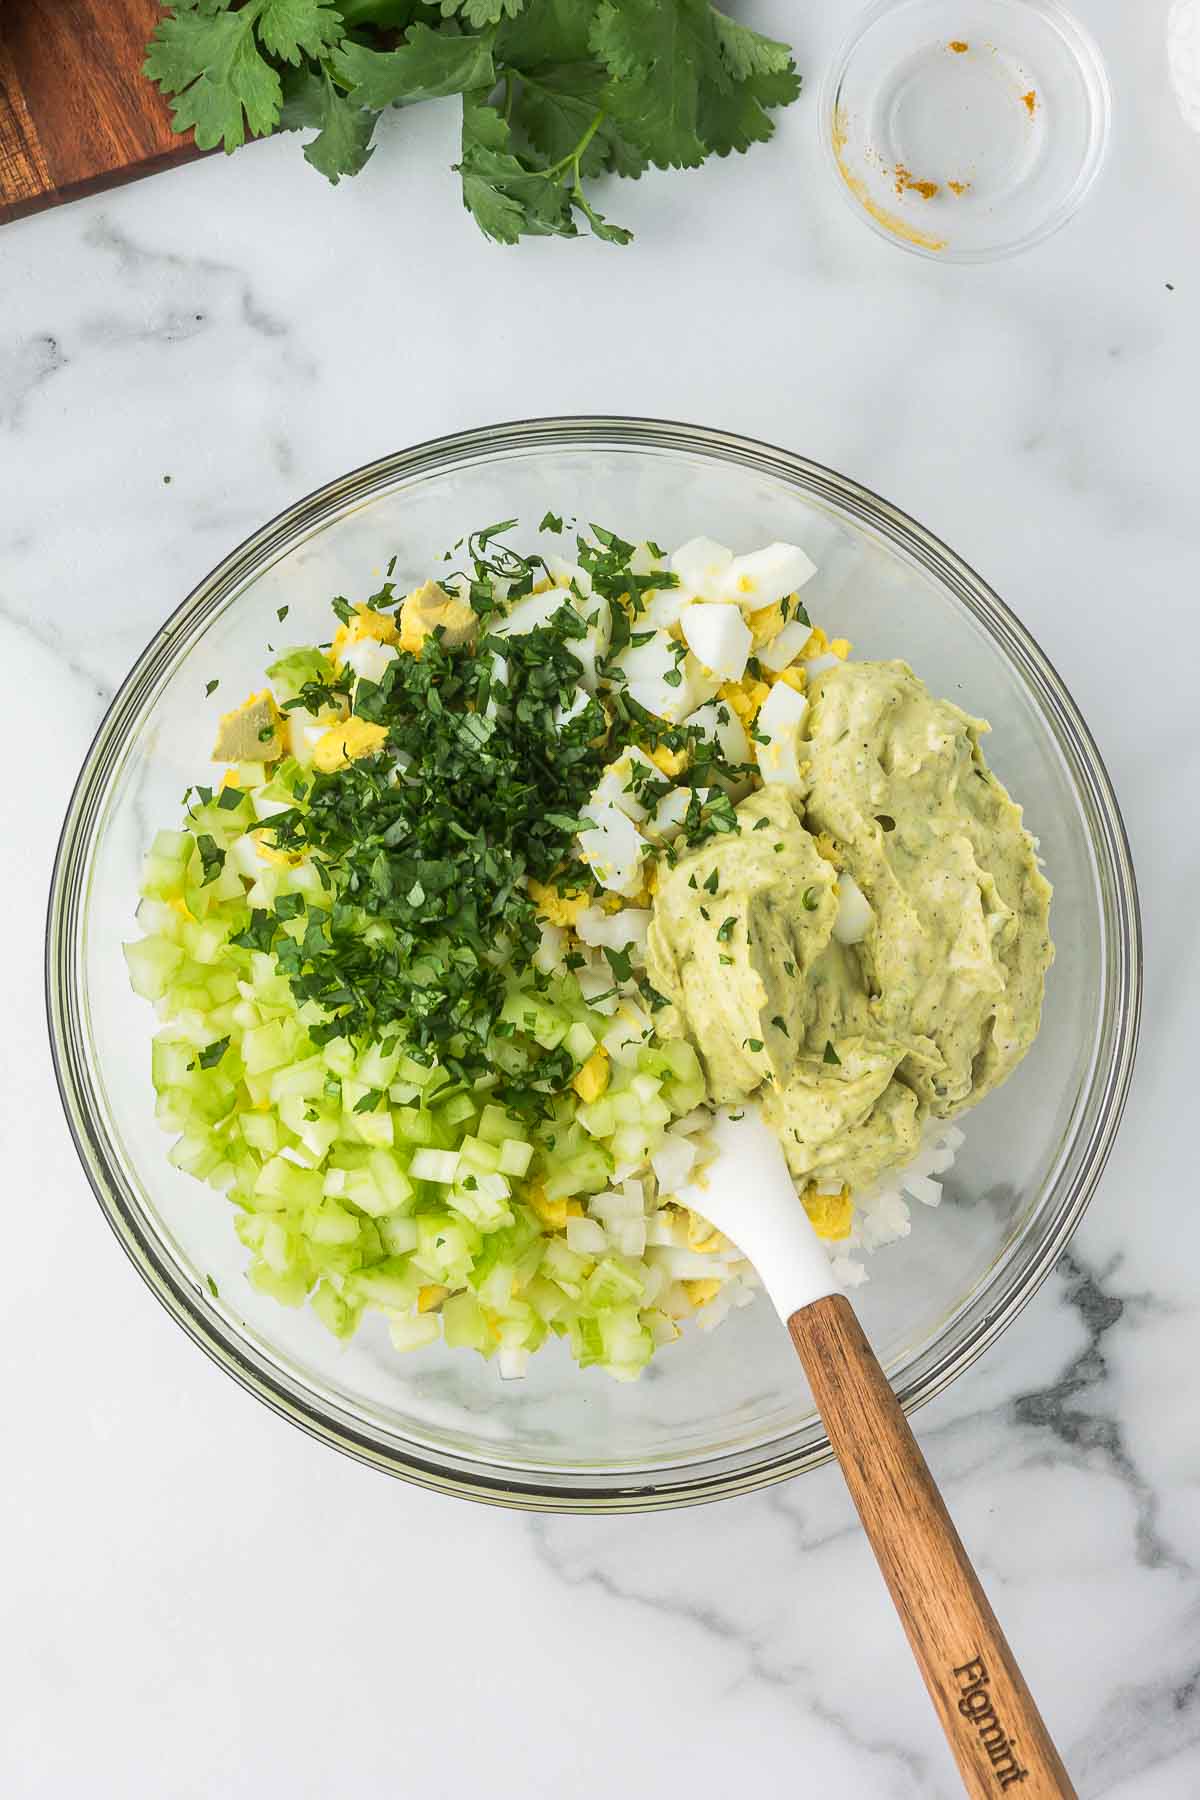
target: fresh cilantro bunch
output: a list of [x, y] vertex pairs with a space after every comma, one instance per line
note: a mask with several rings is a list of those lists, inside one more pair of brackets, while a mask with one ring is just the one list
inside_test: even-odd
[[374, 127], [384, 108], [461, 94], [463, 201], [487, 237], [510, 244], [523, 235], [576, 236], [581, 218], [601, 239], [626, 244], [632, 235], [597, 212], [584, 185], [607, 173], [636, 178], [648, 167], [689, 168], [771, 137], [771, 110], [794, 101], [800, 86], [789, 47], [761, 35], [699, 0], [291, 0], [172, 0], [150, 43], [144, 72], [174, 99], [174, 128], [193, 131], [199, 147], [234, 150], [247, 139], [285, 129], [316, 129], [303, 155], [332, 182], [359, 173], [371, 156]]

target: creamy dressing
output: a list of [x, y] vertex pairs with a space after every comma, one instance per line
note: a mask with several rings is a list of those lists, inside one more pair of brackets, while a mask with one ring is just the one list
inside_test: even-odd
[[[984, 762], [978, 739], [987, 726], [932, 695], [905, 664], [858, 662], [829, 667], [813, 682], [797, 785], [764, 788], [738, 805], [739, 830], [686, 854], [660, 878], [647, 945], [649, 978], [671, 1004], [658, 1020], [659, 1030], [688, 1037], [702, 1060], [712, 1102], [735, 1104], [756, 1093], [797, 1181], [836, 1179], [860, 1188], [916, 1154], [925, 1117], [951, 1118], [1003, 1080], [1026, 1052], [1039, 1027], [1045, 973], [1053, 954], [1048, 932], [1050, 892], [1017, 807]], [[838, 877], [850, 875], [871, 911], [860, 943], [838, 942]]]

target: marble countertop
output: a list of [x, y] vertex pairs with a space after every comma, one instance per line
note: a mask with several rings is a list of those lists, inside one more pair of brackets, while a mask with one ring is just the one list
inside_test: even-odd
[[[1200, 554], [1200, 145], [1171, 104], [1163, 60], [1164, 7], [1077, 0], [1107, 52], [1116, 88], [1113, 155], [1096, 194], [1067, 231], [1012, 263], [962, 270], [901, 254], [856, 223], [819, 162], [811, 97], [784, 118], [775, 145], [693, 175], [645, 179], [612, 210], [640, 231], [632, 250], [536, 241], [506, 252], [480, 240], [454, 195], [452, 104], [396, 117], [364, 178], [330, 192], [285, 141], [195, 166], [0, 232], [0, 642], [7, 779], [0, 787], [10, 926], [2, 979], [6, 1274], [0, 1285], [8, 1451], [0, 1501], [4, 1612], [0, 1789], [17, 1800], [259, 1800], [272, 1795], [599, 1796], [637, 1789], [719, 1800], [753, 1783], [851, 1800], [950, 1800], [957, 1781], [835, 1468], [718, 1508], [635, 1519], [532, 1518], [464, 1506], [405, 1488], [322, 1449], [248, 1399], [179, 1334], [126, 1265], [87, 1189], [59, 1114], [41, 1020], [42, 904], [59, 821], [79, 761], [117, 683], [159, 619], [249, 529], [328, 477], [406, 443], [496, 418], [596, 410], [693, 418], [791, 445], [884, 493], [956, 546], [1022, 614], [1079, 699], [1115, 777], [1141, 874], [1148, 950], [1144, 1043], [1125, 1126], [1098, 1195], [1062, 1264], [998, 1346], [919, 1417], [919, 1436], [1073, 1772], [1089, 1800], [1186, 1800], [1200, 1791], [1200, 1214], [1195, 1167], [1196, 833]], [[851, 13], [846, 0], [800, 11], [776, 0], [755, 10], [818, 76]]]

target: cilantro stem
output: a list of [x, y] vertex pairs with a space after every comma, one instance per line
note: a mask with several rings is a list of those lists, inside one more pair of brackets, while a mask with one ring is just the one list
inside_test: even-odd
[[574, 185], [578, 190], [580, 179], [580, 159], [606, 116], [605, 110], [602, 106], [597, 111], [589, 125], [571, 152], [542, 172], [548, 177], [553, 177], [570, 167], [574, 168], [575, 180]]

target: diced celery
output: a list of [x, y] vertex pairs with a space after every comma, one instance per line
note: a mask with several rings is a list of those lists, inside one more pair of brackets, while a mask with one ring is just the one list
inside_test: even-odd
[[507, 1140], [524, 1140], [526, 1134], [520, 1122], [504, 1108], [489, 1102], [483, 1109], [476, 1130], [479, 1137], [492, 1144], [501, 1145]]
[[389, 1333], [393, 1348], [400, 1352], [406, 1352], [422, 1348], [433, 1342], [439, 1337], [441, 1330], [440, 1316], [436, 1313], [430, 1312], [423, 1314], [407, 1314], [389, 1319]]
[[513, 1138], [508, 1138], [500, 1145], [499, 1172], [505, 1176], [521, 1178], [527, 1174], [534, 1152], [534, 1147], [527, 1142]]
[[161, 998], [182, 962], [184, 953], [178, 945], [163, 938], [148, 937], [122, 946], [129, 973], [130, 982], [136, 994], [153, 1001]]
[[643, 1282], [629, 1267], [620, 1263], [614, 1257], [605, 1257], [590, 1275], [584, 1287], [584, 1296], [589, 1305], [598, 1311], [639, 1299], [643, 1292]]
[[579, 1122], [593, 1138], [606, 1138], [611, 1136], [616, 1126], [616, 1115], [611, 1100], [603, 1095], [599, 1100], [579, 1105], [576, 1116]]
[[419, 1276], [407, 1258], [391, 1257], [368, 1268], [358, 1270], [346, 1279], [347, 1298], [389, 1310], [404, 1311], [415, 1303], [420, 1282]]
[[458, 1172], [460, 1180], [464, 1166], [477, 1173], [481, 1171], [494, 1172], [499, 1168], [500, 1152], [496, 1146], [476, 1137], [468, 1135], [461, 1140], [459, 1147], [460, 1166]]
[[470, 1095], [463, 1093], [455, 1096], [436, 1106], [434, 1110], [437, 1123], [440, 1129], [446, 1132], [451, 1132], [461, 1125], [475, 1120], [476, 1108]]
[[597, 1039], [586, 1024], [579, 1022], [571, 1025], [568, 1029], [563, 1040], [564, 1046], [576, 1062], [582, 1064], [592, 1055]]
[[598, 1145], [593, 1145], [555, 1163], [550, 1169], [544, 1184], [548, 1199], [565, 1198], [586, 1191], [598, 1191], [606, 1185], [613, 1164], [608, 1152]]
[[384, 1252], [389, 1256], [402, 1256], [417, 1249], [418, 1242], [418, 1227], [415, 1218], [397, 1212], [376, 1219], [375, 1224]]
[[303, 1231], [313, 1243], [329, 1245], [357, 1243], [359, 1235], [359, 1220], [332, 1200], [324, 1200], [320, 1205], [306, 1209], [303, 1218]]
[[449, 1347], [482, 1350], [487, 1342], [488, 1332], [485, 1315], [476, 1298], [467, 1292], [449, 1296], [442, 1306], [442, 1315], [444, 1340]]
[[318, 1318], [335, 1337], [345, 1339], [353, 1335], [360, 1317], [360, 1309], [351, 1306], [326, 1280], [321, 1280], [311, 1297], [311, 1305]]
[[421, 1148], [414, 1153], [410, 1166], [410, 1172], [414, 1178], [445, 1184], [451, 1184], [456, 1178], [459, 1159], [458, 1152], [426, 1148]]
[[432, 1113], [407, 1105], [392, 1108], [392, 1114], [395, 1139], [420, 1146], [432, 1144], [434, 1135], [434, 1122]]
[[322, 1199], [323, 1179], [318, 1172], [301, 1169], [281, 1155], [276, 1155], [264, 1164], [255, 1184], [254, 1195], [258, 1204], [268, 1203], [268, 1210], [301, 1209], [318, 1206]]
[[264, 1261], [257, 1260], [251, 1263], [247, 1271], [247, 1278], [257, 1290], [283, 1305], [294, 1308], [302, 1306], [308, 1290], [307, 1275], [295, 1270], [283, 1272], [274, 1269]]
[[290, 1052], [289, 1035], [283, 1023], [276, 1019], [245, 1033], [242, 1045], [242, 1054], [248, 1073], [257, 1075], [277, 1068], [289, 1060]]
[[564, 1039], [570, 1023], [569, 1016], [560, 1008], [548, 1003], [538, 994], [514, 993], [507, 998], [501, 1010], [501, 1019], [535, 1039], [544, 1049], [555, 1049]]

